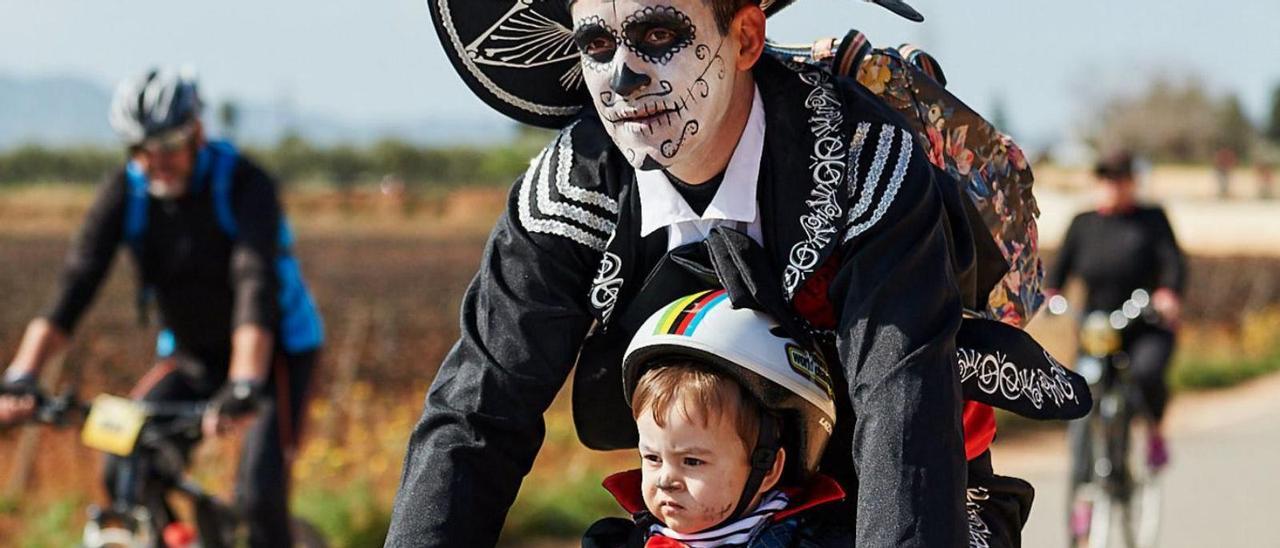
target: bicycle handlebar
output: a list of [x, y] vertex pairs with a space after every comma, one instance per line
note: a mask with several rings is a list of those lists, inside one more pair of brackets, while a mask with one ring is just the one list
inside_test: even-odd
[[[51, 396], [40, 388], [16, 390], [6, 386], [0, 386], [0, 395], [8, 395], [31, 396], [35, 398], [36, 408], [32, 417], [22, 422], [31, 422], [61, 427], [70, 425], [72, 416], [82, 421], [93, 405], [80, 400], [76, 395], [74, 389], [69, 389], [60, 396]], [[207, 401], [134, 401], [142, 409], [150, 421], [156, 419], [176, 419], [182, 421], [197, 421], [201, 419], [209, 405]]]
[[[1121, 330], [1128, 326], [1132, 321], [1139, 318], [1154, 319], [1156, 323], [1163, 323], [1163, 319], [1153, 307], [1150, 293], [1143, 289], [1135, 289], [1129, 299], [1125, 301], [1119, 309], [1109, 312], [1108, 317], [1111, 324], [1116, 330]], [[1066, 315], [1071, 310], [1070, 301], [1060, 294], [1049, 298], [1045, 308], [1050, 315], [1057, 316]]]

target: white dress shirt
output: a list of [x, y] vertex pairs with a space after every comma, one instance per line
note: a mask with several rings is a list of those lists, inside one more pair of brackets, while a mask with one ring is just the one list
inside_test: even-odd
[[765, 119], [760, 92], [756, 87], [748, 121], [724, 173], [724, 177], [714, 197], [700, 217], [695, 213], [662, 170], [636, 171], [641, 207], [641, 236], [644, 237], [663, 227], [669, 227], [668, 250], [705, 239], [714, 227], [729, 226], [747, 234], [758, 243], [763, 243], [761, 223], [756, 195], [765, 134]]

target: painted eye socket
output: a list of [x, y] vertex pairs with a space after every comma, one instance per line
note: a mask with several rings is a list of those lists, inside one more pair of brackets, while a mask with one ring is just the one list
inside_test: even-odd
[[611, 60], [618, 47], [618, 40], [613, 32], [596, 17], [591, 20], [581, 22], [573, 35], [574, 42], [580, 52], [591, 60], [598, 63], [606, 63]]
[[678, 38], [676, 32], [666, 28], [657, 27], [649, 30], [644, 34], [643, 43], [648, 46], [658, 48], [663, 48], [668, 47], [674, 43]]
[[682, 49], [691, 45], [696, 39], [697, 29], [688, 16], [672, 6], [654, 6], [645, 8], [629, 16], [623, 21], [621, 35], [627, 48], [649, 63], [666, 64]]
[[582, 49], [583, 53], [598, 61], [607, 61], [612, 55], [617, 45], [615, 41], [609, 36], [598, 36], [591, 39]]

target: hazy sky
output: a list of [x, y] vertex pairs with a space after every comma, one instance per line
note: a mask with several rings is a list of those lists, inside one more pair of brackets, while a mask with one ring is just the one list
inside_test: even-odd
[[[499, 118], [469, 93], [443, 56], [422, 0], [225, 0], [214, 2], [159, 0], [0, 0], [0, 72], [17, 76], [79, 74], [107, 84], [154, 63], [189, 62], [199, 67], [207, 93], [215, 99], [229, 95], [264, 102], [286, 101], [296, 107], [369, 123], [435, 116]], [[918, 42], [940, 59], [955, 93], [983, 112], [1002, 99], [1016, 136], [1039, 141], [1068, 129], [1090, 98], [1140, 84], [1156, 72], [1200, 74], [1217, 92], [1239, 92], [1251, 117], [1262, 118], [1272, 88], [1280, 83], [1280, 0], [1211, 1], [1207, 0], [915, 0], [928, 20], [921, 26], [900, 20], [884, 10], [857, 0], [801, 0], [769, 21], [770, 37], [793, 42], [842, 33], [852, 26], [864, 31], [876, 45]]]

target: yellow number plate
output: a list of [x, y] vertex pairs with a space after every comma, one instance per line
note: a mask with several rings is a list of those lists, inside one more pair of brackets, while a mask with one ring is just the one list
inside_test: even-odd
[[91, 448], [120, 456], [128, 456], [132, 452], [140, 431], [146, 420], [145, 410], [137, 403], [128, 399], [107, 395], [100, 395], [95, 398], [85, 422], [81, 435], [82, 443]]

